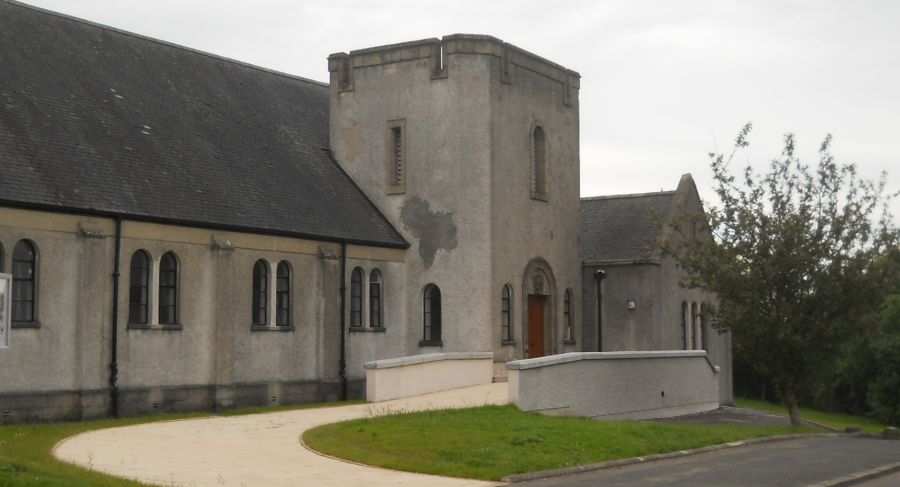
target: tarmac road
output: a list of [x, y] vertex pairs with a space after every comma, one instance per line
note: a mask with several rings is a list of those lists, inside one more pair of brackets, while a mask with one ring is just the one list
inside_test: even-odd
[[[805, 486], [823, 483], [858, 472], [900, 462], [900, 441], [885, 440], [852, 436], [828, 436], [769, 442], [629, 466], [524, 482], [514, 484], [518, 487], [539, 487], [562, 486], [568, 487], [621, 486], [759, 486], [772, 487]], [[873, 486], [890, 485], [880, 483], [891, 479], [892, 475], [864, 484]]]

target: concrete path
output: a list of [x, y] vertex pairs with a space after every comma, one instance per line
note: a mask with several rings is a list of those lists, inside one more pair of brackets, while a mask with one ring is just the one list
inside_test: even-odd
[[[830, 436], [769, 442], [635, 465], [525, 482], [514, 484], [523, 487], [592, 487], [597, 485], [610, 486], [761, 486], [772, 487], [805, 486], [825, 483], [852, 474], [895, 463], [900, 461], [900, 441], [841, 436]], [[883, 485], [874, 481], [873, 486]]]
[[391, 486], [489, 486], [497, 483], [414, 474], [362, 466], [324, 457], [304, 448], [298, 440], [302, 432], [315, 426], [390, 412], [469, 407], [507, 403], [507, 383], [497, 383], [379, 403], [228, 417], [220, 417], [152, 423], [87, 432], [64, 440], [54, 450], [54, 455], [61, 460], [114, 475], [156, 484], [186, 486], [287, 486], [348, 487], [363, 485], [368, 487]]

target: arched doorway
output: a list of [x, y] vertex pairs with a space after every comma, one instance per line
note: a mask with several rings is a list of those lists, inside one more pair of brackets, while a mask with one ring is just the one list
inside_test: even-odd
[[539, 357], [556, 353], [557, 332], [555, 325], [555, 305], [556, 285], [552, 270], [547, 262], [540, 258], [535, 258], [527, 265], [524, 275], [522, 296], [526, 296], [523, 300], [524, 332], [523, 355], [527, 358]]

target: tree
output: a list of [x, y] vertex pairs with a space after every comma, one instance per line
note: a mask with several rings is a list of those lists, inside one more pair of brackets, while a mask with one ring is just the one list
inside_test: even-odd
[[818, 373], [834, 360], [842, 342], [852, 335], [855, 318], [880, 304], [878, 281], [867, 271], [886, 250], [896, 246], [897, 238], [887, 206], [891, 196], [884, 193], [886, 174], [877, 183], [859, 177], [854, 165], [837, 165], [830, 152], [831, 135], [820, 146], [818, 163], [812, 168], [802, 163], [796, 155], [794, 135], [785, 135], [782, 155], [771, 162], [765, 174], [757, 174], [748, 164], [738, 180], [729, 169], [735, 155], [749, 145], [750, 123], [739, 132], [731, 155], [710, 154], [718, 205], [709, 207], [707, 218], [714, 240], [684, 239], [670, 250], [686, 271], [686, 285], [718, 293], [719, 301], [715, 327], [733, 331], [736, 358], [753, 367], [755, 374], [766, 378], [788, 410], [793, 425], [801, 422], [797, 400], [812, 389]]

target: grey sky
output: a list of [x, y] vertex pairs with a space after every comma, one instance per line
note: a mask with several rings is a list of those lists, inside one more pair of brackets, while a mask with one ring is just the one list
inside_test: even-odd
[[[581, 75], [581, 133], [582, 195], [673, 190], [681, 173], [692, 172], [704, 197], [711, 197], [707, 152], [728, 150], [739, 128], [749, 120], [755, 124], [751, 147], [737, 162], [741, 165], [750, 162], [761, 168], [780, 153], [782, 133], [796, 133], [802, 159], [814, 164], [818, 147], [827, 132], [834, 135], [833, 152], [841, 162], [856, 162], [864, 176], [875, 179], [883, 169], [889, 172], [889, 191], [900, 190], [900, 1], [626, 1], [471, 1], [437, 2], [398, 0], [383, 2], [259, 0], [255, 1], [163, 0], [26, 0], [30, 4], [300, 76], [327, 82], [326, 56], [330, 53], [460, 32], [490, 34], [578, 71]], [[900, 215], [900, 201], [893, 202], [893, 212]]]

